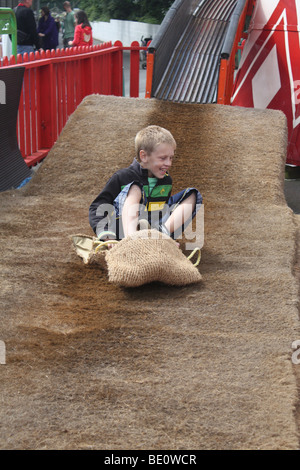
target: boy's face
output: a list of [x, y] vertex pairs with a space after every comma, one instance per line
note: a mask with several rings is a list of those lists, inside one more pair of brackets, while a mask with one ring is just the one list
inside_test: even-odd
[[175, 149], [172, 145], [163, 143], [158, 145], [152, 153], [148, 154], [143, 150], [140, 151], [140, 158], [142, 167], [148, 170], [148, 177], [155, 177], [161, 180], [165, 175], [165, 174], [169, 169], [171, 167]]

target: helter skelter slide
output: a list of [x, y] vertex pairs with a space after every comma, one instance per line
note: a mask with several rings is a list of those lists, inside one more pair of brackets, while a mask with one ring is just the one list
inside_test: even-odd
[[300, 0], [177, 0], [173, 4], [166, 16], [157, 35], [148, 47], [146, 96], [169, 101], [188, 103], [214, 103], [262, 109], [274, 109], [283, 111], [287, 118], [288, 134], [287, 163], [300, 166], [300, 29]]

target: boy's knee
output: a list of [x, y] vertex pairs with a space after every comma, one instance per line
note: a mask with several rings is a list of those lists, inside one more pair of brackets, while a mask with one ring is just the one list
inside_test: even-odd
[[196, 197], [196, 193], [194, 190], [187, 199], [186, 201], [193, 206], [193, 208], [195, 207], [197, 198]]
[[191, 195], [192, 200], [195, 202], [196, 202], [196, 193], [194, 190]]

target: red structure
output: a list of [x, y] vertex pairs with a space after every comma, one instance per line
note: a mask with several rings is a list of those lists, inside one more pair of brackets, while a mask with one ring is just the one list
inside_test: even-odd
[[288, 130], [288, 139], [287, 160], [288, 164], [300, 165], [300, 48], [300, 0], [257, 0], [248, 31], [248, 37], [245, 43], [241, 61], [232, 92], [231, 104], [235, 106], [251, 107], [263, 109], [273, 109], [283, 111], [287, 118]]
[[[230, 6], [231, 16], [227, 27], [212, 36], [212, 46], [223, 44], [215, 71], [203, 74], [205, 67], [199, 67], [199, 79], [191, 73], [192, 83], [205, 89], [205, 80], [214, 87], [213, 100], [219, 104], [238, 106], [282, 110], [287, 117], [288, 135], [287, 164], [300, 165], [300, 0], [229, 0], [225, 2], [218, 0], [225, 12]], [[24, 66], [25, 72], [19, 107], [17, 127], [18, 142], [22, 155], [29, 167], [45, 157], [57, 139], [67, 120], [85, 96], [92, 94], [123, 96], [123, 50], [130, 50], [130, 97], [139, 97], [139, 85], [140, 51], [147, 49], [134, 42], [128, 47], [123, 47], [121, 41], [86, 48], [69, 48], [64, 50], [49, 51], [16, 58], [4, 59], [2, 66], [7, 69]], [[215, 8], [218, 2], [202, 2], [197, 10], [187, 11], [186, 6], [194, 3], [189, 0], [179, 0], [173, 4], [178, 7], [178, 12], [174, 7], [166, 17], [164, 34], [153, 40], [147, 50], [147, 75], [145, 98], [153, 97], [153, 78], [160, 62], [164, 72], [167, 63], [166, 50], [171, 56], [171, 65], [177, 46], [167, 47], [174, 35], [179, 42], [186, 44], [182, 39], [190, 30], [186, 27], [187, 21], [200, 25], [207, 20], [207, 9], [211, 5]], [[234, 81], [236, 57], [242, 38], [243, 50], [240, 64]], [[192, 38], [198, 43], [202, 38], [202, 30], [199, 26], [198, 36]], [[172, 82], [179, 80], [186, 85], [174, 72]], [[245, 25], [251, 17], [250, 25], [245, 32]], [[190, 60], [193, 73], [194, 60]], [[180, 66], [177, 70], [181, 73], [184, 67]], [[157, 62], [161, 55], [163, 60]], [[208, 58], [204, 55], [203, 60]]]
[[255, 0], [246, 0], [238, 18], [237, 25], [235, 32], [235, 35], [230, 54], [224, 54], [224, 56], [221, 55], [218, 83], [218, 87], [217, 104], [225, 104], [229, 105], [231, 101], [231, 96], [233, 87], [234, 79], [235, 66], [236, 56], [238, 49], [242, 47], [238, 45], [242, 39], [246, 39], [248, 35], [244, 31], [246, 16], [251, 17], [254, 5], [255, 5]]
[[87, 47], [78, 47], [45, 51], [27, 54], [17, 56], [17, 62], [13, 55], [9, 60], [6, 56], [0, 69], [12, 70], [17, 67], [24, 66], [25, 70], [18, 112], [17, 133], [20, 151], [28, 166], [31, 166], [45, 158], [51, 148], [57, 139], [67, 120], [81, 102], [84, 97], [91, 94], [98, 94], [123, 96], [123, 50], [130, 50], [130, 97], [139, 97], [139, 56], [141, 48], [137, 41], [133, 42], [130, 47], [124, 47], [119, 40], [113, 44], [109, 43]]

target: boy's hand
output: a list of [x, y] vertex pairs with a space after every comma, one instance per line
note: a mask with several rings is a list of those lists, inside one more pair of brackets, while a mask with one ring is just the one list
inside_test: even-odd
[[[106, 245], [108, 249], [110, 249], [114, 246], [115, 242], [114, 244], [115, 240], [114, 239], [109, 239], [108, 237], [102, 240], [105, 241], [107, 244], [108, 245]], [[111, 243], [107, 243], [107, 242], [111, 241], [110, 240], [113, 242]]]
[[110, 249], [115, 245], [112, 243], [111, 244], [107, 244], [107, 248]]

